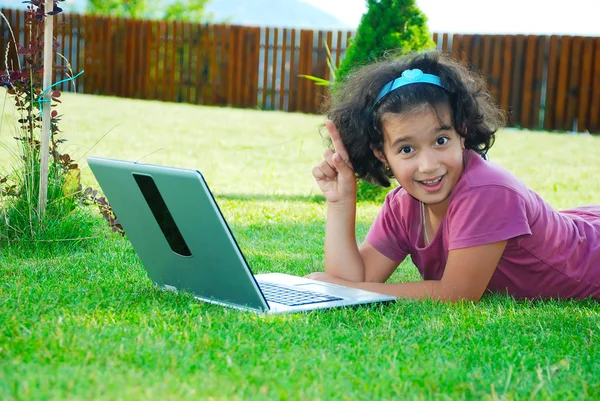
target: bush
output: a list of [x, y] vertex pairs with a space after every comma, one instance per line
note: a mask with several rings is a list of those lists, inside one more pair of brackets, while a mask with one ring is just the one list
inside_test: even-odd
[[344, 58], [337, 69], [336, 82], [342, 82], [353, 68], [368, 64], [381, 59], [388, 53], [401, 54], [428, 49], [434, 47], [431, 37], [426, 24], [427, 18], [417, 7], [414, 0], [367, 0], [369, 10], [363, 15], [355, 36], [348, 47]]

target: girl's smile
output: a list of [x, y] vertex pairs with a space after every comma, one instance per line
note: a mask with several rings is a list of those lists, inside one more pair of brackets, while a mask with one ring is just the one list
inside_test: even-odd
[[424, 180], [418, 180], [417, 183], [419, 183], [423, 188], [423, 190], [429, 193], [434, 193], [438, 191], [442, 188], [445, 175], [442, 175], [437, 178]]

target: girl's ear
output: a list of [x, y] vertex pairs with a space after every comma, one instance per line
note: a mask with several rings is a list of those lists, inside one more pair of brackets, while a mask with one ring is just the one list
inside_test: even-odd
[[461, 138], [461, 146], [464, 151], [465, 148], [465, 144], [466, 138], [462, 137]]
[[387, 160], [384, 154], [380, 151], [376, 149], [374, 149], [371, 145], [371, 148], [376, 158], [380, 161], [386, 166], [388, 165]]

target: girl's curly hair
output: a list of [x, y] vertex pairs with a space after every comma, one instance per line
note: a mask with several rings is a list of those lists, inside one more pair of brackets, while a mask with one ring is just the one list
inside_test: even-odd
[[[474, 150], [484, 157], [493, 144], [496, 131], [505, 124], [505, 116], [492, 98], [482, 77], [468, 70], [464, 65], [436, 51], [403, 56], [399, 58], [382, 61], [354, 70], [343, 83], [334, 86], [326, 115], [336, 124], [349, 155], [350, 160], [358, 178], [387, 187], [393, 175], [374, 155], [373, 149], [383, 152], [384, 141], [382, 116], [387, 113], [407, 113], [426, 105], [433, 107], [439, 119], [440, 111], [439, 107], [449, 107], [454, 128], [460, 136], [465, 138], [465, 147]], [[418, 68], [425, 73], [437, 75], [445, 89], [436, 85], [426, 84], [413, 84], [404, 86], [391, 92], [376, 104], [375, 100], [384, 86], [401, 75], [404, 70]]]

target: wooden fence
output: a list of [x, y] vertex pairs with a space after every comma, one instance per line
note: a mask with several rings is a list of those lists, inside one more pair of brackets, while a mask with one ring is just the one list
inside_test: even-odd
[[[198, 24], [178, 22], [131, 20], [62, 13], [57, 16], [56, 34], [61, 46], [55, 63], [60, 66], [69, 66], [74, 73], [86, 70], [75, 84], [63, 84], [61, 89], [94, 94], [199, 104], [317, 113], [327, 90], [297, 75], [304, 74], [330, 79], [326, 45], [331, 51], [333, 64], [338, 66], [353, 32], [340, 32]], [[491, 93], [510, 114], [510, 125], [534, 129], [600, 132], [600, 37], [497, 35], [452, 35], [435, 33], [432, 38], [440, 50], [451, 53], [482, 73], [488, 80]], [[2, 9], [19, 41], [25, 40], [24, 11]], [[0, 44], [5, 50], [11, 38], [6, 23], [2, 20]], [[16, 56], [10, 45], [9, 60], [14, 61]], [[66, 72], [59, 71], [55, 79], [64, 79]]]

